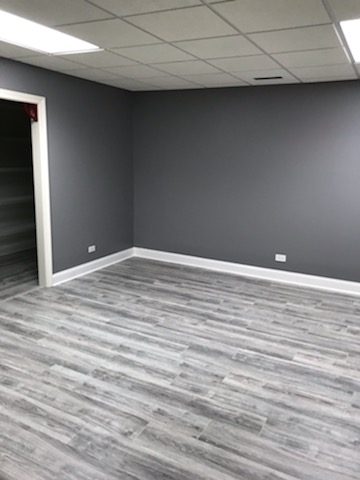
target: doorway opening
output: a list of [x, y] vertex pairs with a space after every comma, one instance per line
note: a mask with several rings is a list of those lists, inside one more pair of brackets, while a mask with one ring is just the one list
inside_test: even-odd
[[0, 100], [0, 300], [28, 290], [34, 287], [37, 283], [36, 238], [33, 172], [31, 128], [31, 121], [22, 104], [6, 100]]
[[[48, 287], [52, 285], [53, 270], [52, 265], [52, 251], [49, 174], [47, 138], [46, 103], [45, 98], [20, 92], [0, 89], [0, 299], [29, 289], [37, 285]], [[35, 109], [36, 115], [28, 118]]]

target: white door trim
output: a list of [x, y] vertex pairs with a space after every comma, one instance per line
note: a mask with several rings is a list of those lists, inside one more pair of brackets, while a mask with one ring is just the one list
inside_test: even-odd
[[46, 98], [44, 97], [16, 91], [0, 89], [0, 99], [26, 103], [36, 104], [38, 109], [38, 122], [32, 122], [32, 140], [33, 162], [36, 226], [37, 250], [38, 270], [39, 286], [50, 287], [52, 283], [53, 272], [52, 251], [51, 214], [50, 207], [50, 192], [48, 150], [47, 124], [46, 109]]

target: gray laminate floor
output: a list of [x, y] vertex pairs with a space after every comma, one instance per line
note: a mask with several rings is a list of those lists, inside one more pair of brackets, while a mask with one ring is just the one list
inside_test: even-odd
[[0, 479], [7, 480], [340, 480], [360, 479], [360, 299], [301, 289], [137, 259], [125, 262], [52, 289], [38, 289], [0, 303]]

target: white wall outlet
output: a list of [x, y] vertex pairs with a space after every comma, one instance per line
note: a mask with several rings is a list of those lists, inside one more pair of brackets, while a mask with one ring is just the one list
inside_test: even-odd
[[96, 250], [96, 245], [92, 245], [88, 246], [88, 253], [94, 253]]
[[286, 263], [287, 259], [287, 255], [286, 254], [282, 254], [278, 253], [276, 254], [275, 255], [275, 261], [277, 262]]

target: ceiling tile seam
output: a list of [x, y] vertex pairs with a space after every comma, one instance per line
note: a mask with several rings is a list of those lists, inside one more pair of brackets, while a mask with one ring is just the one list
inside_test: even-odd
[[59, 28], [71, 26], [82, 25], [97, 23], [105, 21], [114, 20], [118, 19], [119, 18], [114, 15], [110, 17], [96, 19], [86, 20], [67, 23], [56, 24], [51, 26], [50, 28]]
[[[219, 72], [226, 73], [237, 79], [239, 77], [236, 77], [226, 70], [219, 67], [216, 67], [207, 61], [208, 59], [204, 59], [188, 52], [184, 50], [175, 43], [177, 42], [170, 42], [138, 26], [126, 21], [126, 17], [137, 17], [142, 15], [146, 15], [151, 12], [135, 15], [119, 16], [97, 5], [89, 0], [84, 0], [91, 5], [101, 9], [106, 13], [108, 13], [113, 16], [108, 19], [103, 19], [80, 22], [69, 24], [63, 24], [66, 25], [72, 25], [88, 23], [95, 23], [103, 21], [103, 20], [120, 19], [140, 30], [153, 36], [159, 40], [159, 42], [150, 44], [145, 44], [144, 46], [164, 44], [170, 45], [188, 55], [209, 65], [213, 68], [216, 68]], [[236, 36], [239, 34], [253, 44], [267, 56], [273, 59], [273, 61], [295, 78], [300, 81], [295, 75], [270, 55], [244, 34], [240, 30], [225, 19], [219, 14], [211, 8], [209, 6], [205, 1], [201, 0], [203, 6], [207, 7], [214, 13], [238, 32], [237, 34], [218, 37], [199, 37], [193, 40], [199, 40], [213, 38], [222, 38]], [[125, 55], [121, 55], [113, 51], [114, 49], [122, 47], [113, 46], [103, 50], [135, 62], [136, 65], [142, 65], [147, 66], [152, 65], [156, 65], [156, 63], [145, 63], [141, 61], [135, 60]], [[112, 67], [90, 67], [84, 64], [70, 60], [73, 64], [91, 68], [95, 68], [104, 71], [103, 69], [108, 69]], [[168, 11], [188, 9], [197, 7], [199, 6], [191, 6], [181, 7], [174, 9], [167, 9], [161, 11]], [[165, 63], [170, 63], [168, 62], [158, 62], [158, 64]], [[228, 58], [226, 57], [217, 57], [220, 58]], [[290, 30], [288, 29], [280, 29], [283, 30]], [[105, 70], [107, 73], [109, 70]]]
[[268, 55], [272, 57], [272, 55], [289, 54], [294, 54], [312, 52], [317, 51], [336, 50], [342, 47], [341, 46], [340, 44], [338, 47], [323, 47], [309, 48], [301, 50], [288, 50], [284, 51], [284, 50], [268, 53]]
[[[116, 17], [121, 19], [132, 16], [132, 17], [136, 17], [144, 15], [174, 11], [194, 8], [202, 6], [202, 4], [201, 3], [192, 5], [187, 5], [171, 8], [166, 8], [158, 10], [153, 10], [151, 11], [132, 14], [119, 15], [103, 7], [98, 5], [92, 1], [90, 0], [85, 0], [87, 3], [103, 11]], [[198, 1], [201, 2], [201, 0]]]
[[[142, 65], [151, 65], [155, 64], [172, 63], [192, 61], [198, 60], [199, 59], [192, 54], [188, 53], [189, 56], [193, 57], [193, 58], [186, 60], [176, 60], [159, 62], [155, 62], [145, 63], [139, 60], [136, 60], [131, 57], [127, 56], [123, 54], [116, 54], [118, 55], [129, 60], [131, 60]], [[134, 48], [146, 46], [146, 47], [150, 46], [154, 46], [165, 45], [172, 46], [170, 43], [166, 42], [161, 42], [163, 43], [159, 43], [148, 45], [150, 44], [144, 45], [136, 45], [128, 47], [114, 47], [117, 48]], [[186, 53], [188, 52], [185, 52], [179, 48], [176, 49], [178, 50]], [[112, 50], [108, 51], [111, 53], [116, 53]]]
[[[204, 63], [217, 70], [219, 71], [217, 72], [213, 72], [214, 74], [217, 73], [225, 73], [229, 75], [230, 75], [236, 79], [240, 78], [236, 77], [229, 72], [218, 66], [215, 66], [209, 62], [210, 59], [204, 59], [195, 55], [196, 54], [191, 54], [195, 57], [195, 61], [200, 61]], [[162, 62], [165, 63], [183, 63], [184, 61], [174, 61], [176, 62]], [[187, 53], [184, 49], [183, 51], [180, 47], [176, 47], [185, 53]], [[173, 43], [169, 42], [168, 44], [174, 46]], [[245, 84], [252, 85], [246, 81], [243, 82], [247, 83]], [[188, 60], [189, 61], [184, 62], [192, 61], [194, 60]], [[250, 55], [253, 56], [257, 56], [255, 55]], [[148, 64], [151, 65], [155, 65], [153, 64]], [[225, 58], [223, 57], [222, 57], [220, 58]]]
[[[119, 80], [131, 81], [134, 80], [137, 82], [145, 84], [143, 85], [146, 86], [151, 86], [156, 88], [158, 86], [152, 83], [151, 84], [151, 79], [158, 78], [157, 76], [139, 79], [134, 79], [133, 77], [119, 76]], [[194, 86], [198, 86], [198, 85], [194, 83]], [[174, 76], [170, 75], [168, 75], [172, 77]], [[190, 82], [188, 83], [192, 83], [194, 82]]]
[[[202, 87], [203, 85], [194, 81], [174, 75], [168, 74], [170, 75], [164, 75], [164, 77], [169, 76], [178, 80], [184, 80], [188, 82], [190, 84], [195, 86], [193, 87]], [[152, 86], [157, 87], [157, 85], [151, 83], [151, 80], [153, 80], [157, 78], [162, 77], [161, 75], [158, 76], [150, 77], [147, 79], [139, 79], [142, 83], [147, 84]], [[128, 80], [133, 80], [133, 78], [129, 77], [123, 77], [126, 78]]]
[[[179, 60], [156, 62], [152, 62], [147, 65], [159, 65], [169, 63], [180, 63], [178, 64], [196, 61], [210, 62], [214, 60], [230, 59], [239, 58], [243, 59], [252, 58], [263, 56], [263, 53], [257, 53], [259, 54], [236, 55], [223, 56], [213, 57], [209, 57], [205, 59], [201, 57], [198, 57], [193, 53], [194, 59], [188, 60]], [[293, 51], [295, 50], [277, 52], [273, 52], [270, 56], [275, 55], [292, 54], [296, 54], [313, 52], [320, 51], [322, 52], [338, 50], [341, 47], [323, 47], [321, 48], [299, 50]], [[270, 67], [265, 69], [271, 69]], [[210, 63], [211, 67], [213, 65]], [[219, 66], [215, 68], [220, 68]], [[131, 57], [128, 58], [131, 59]]]
[[[72, 64], [80, 69], [85, 69], [83, 70], [89, 69], [102, 71], [107, 68], [111, 68], [111, 66], [107, 67], [104, 66], [100, 67], [89, 65], [78, 61], [72, 60], [68, 58], [65, 59], [61, 57], [63, 56], [53, 55], [33, 55], [35, 56], [23, 57], [15, 59], [17, 61], [21, 61], [26, 62], [26, 60], [29, 60], [39, 58], [55, 58], [53, 59], [59, 58], [68, 62]], [[64, 71], [69, 71], [69, 72], [73, 69], [71, 68], [67, 69], [64, 69]], [[110, 52], [103, 50], [107, 53], [112, 53], [114, 52]], [[121, 56], [117, 55], [121, 58], [123, 58]], [[121, 68], [121, 65], [117, 66]], [[40, 67], [43, 68], [47, 68], [45, 67]], [[126, 66], [128, 65], [124, 65], [122, 66]], [[62, 73], [63, 71], [59, 72]]]
[[[236, 80], [239, 77], [235, 77], [225, 70], [220, 67], [216, 67], [207, 61], [207, 59], [204, 59], [192, 53], [191, 54], [176, 44], [176, 42], [180, 42], [181, 40], [172, 41], [168, 41], [164, 39], [161, 39], [162, 43], [171, 46], [188, 55], [191, 55], [196, 60], [203, 62], [219, 71], [219, 73], [226, 73], [232, 75]], [[191, 40], [207, 40], [215, 38], [220, 38], [231, 37], [240, 35], [246, 38], [243, 34], [236, 29], [237, 33], [232, 35], [224, 35], [217, 37], [201, 37]], [[144, 33], [148, 33], [153, 34], [141, 28], [136, 26], [136, 28], [140, 28]], [[142, 64], [150, 66], [154, 65], [154, 63], [144, 63]], [[174, 62], [160, 62], [163, 63], [177, 63], [176, 61]], [[252, 85], [246, 81], [243, 82], [248, 85]], [[183, 77], [177, 76], [179, 79]], [[156, 38], [162, 38], [157, 36], [156, 36]], [[192, 6], [187, 8], [193, 8]], [[186, 61], [192, 61], [191, 59]], [[181, 62], [183, 61], [178, 61]]]
[[[121, 79], [124, 78], [127, 80], [131, 80], [140, 81], [143, 83], [147, 83], [151, 84], [151, 79], [157, 78], [160, 77], [167, 77], [174, 78], [182, 80], [186, 80], [190, 83], [192, 83], [195, 85], [201, 85], [194, 81], [187, 80], [187, 79], [179, 75], [166, 72], [162, 70], [158, 70], [156, 69], [160, 74], [161, 75], [156, 75], [149, 77], [138, 77], [140, 78], [128, 77], [123, 74], [117, 76]], [[149, 64], [142, 64], [145, 66], [152, 66]], [[152, 85], [155, 86], [157, 85]]]
[[[208, 64], [213, 67], [218, 69], [225, 73], [232, 74], [226, 70], [221, 69], [221, 67], [216, 67], [210, 62], [214, 60], [224, 59], [241, 58], [245, 58], [261, 56], [264, 54], [262, 53], [255, 54], [249, 55], [232, 55], [226, 56], [210, 57], [205, 59], [194, 54], [189, 54], [194, 58], [186, 60], [172, 60], [149, 62], [145, 63], [141, 61], [134, 59], [123, 54], [118, 54], [110, 50], [109, 53], [113, 53], [117, 55], [122, 58], [128, 59], [135, 62], [136, 64], [148, 66], [153, 66], [165, 64], [170, 63], [185, 63], [193, 61], [201, 61]], [[322, 52], [338, 50], [341, 47], [323, 47], [311, 49], [283, 51], [279, 52], [273, 52], [270, 56], [274, 55], [306, 53], [316, 51], [322, 51]], [[165, 44], [171, 46], [177, 46], [173, 43], [169, 42], [165, 42], [161, 44], [152, 44], [155, 45], [161, 45]], [[344, 62], [337, 62], [328, 65], [338, 65]], [[187, 52], [180, 47], [177, 49], [187, 54]], [[105, 67], [93, 67], [96, 68], [112, 68], [112, 66]], [[134, 48], [132, 47], [123, 47], [126, 48]], [[298, 67], [302, 67], [299, 64]]]
[[[152, 77], [148, 77], [150, 81], [152, 79], [150, 78], [166, 77], [170, 77], [182, 80], [185, 80], [196, 85], [201, 85], [201, 84], [195, 81], [189, 80], [187, 78], [180, 75], [170, 73], [162, 71], [159, 72], [163, 74], [161, 75]], [[144, 78], [143, 80], [145, 80]]]
[[354, 59], [342, 30], [339, 22], [335, 14], [328, 1], [329, 0], [322, 0], [324, 7], [333, 23], [335, 29], [337, 34], [343, 45], [342, 45], [345, 50], [347, 54], [354, 71], [358, 79], [360, 79], [360, 72], [357, 70]]
[[213, 8], [207, 1], [208, 0], [201, 0], [201, 2], [205, 5], [214, 13], [220, 18], [246, 38], [246, 39], [260, 50], [267, 56], [280, 66], [280, 68], [287, 72], [290, 76], [296, 79], [299, 83], [303, 83], [303, 82], [300, 78], [295, 75], [288, 69], [278, 61], [275, 59], [267, 52], [237, 27], [234, 25]]
[[[145, 66], [150, 68], [156, 70], [157, 73], [158, 71], [160, 75], [155, 75], [152, 77], [138, 77], [141, 78], [153, 78], [159, 76], [166, 76], [170, 75], [178, 78], [182, 78], [179, 75], [170, 73], [161, 69], [156, 67], [156, 65], [152, 64], [138, 64], [141, 66]], [[119, 67], [107, 67], [106, 72], [108, 72], [112, 73], [112, 68], [121, 68], [121, 66]], [[166, 63], [184, 63], [182, 62], [163, 62]], [[130, 77], [128, 78], [132, 78], [136, 79], [134, 77]], [[190, 60], [193, 61], [197, 61], [195, 60]], [[130, 64], [129, 67], [132, 67]], [[137, 65], [133, 65], [134, 67]]]
[[[57, 27], [93, 23], [115, 19], [125, 19], [128, 17], [137, 17], [153, 13], [157, 13], [195, 8], [202, 5], [209, 8], [214, 13], [233, 28], [234, 28], [245, 38], [250, 41], [251, 41], [246, 35], [220, 15], [210, 7], [206, 0], [200, 0], [202, 4], [179, 7], [171, 9], [164, 9], [151, 12], [147, 12], [136, 14], [131, 14], [120, 16], [111, 11], [104, 8], [89, 0], [85, 0], [88, 4], [97, 8], [105, 13], [109, 14], [109, 18], [98, 19], [87, 21], [56, 25]], [[189, 55], [210, 65], [214, 68], [214, 65], [209, 64], [206, 60], [189, 53], [177, 46], [175, 42], [167, 42], [163, 39], [135, 25], [135, 28], [137, 28], [145, 33], [148, 33], [161, 40], [161, 43], [155, 43], [150, 45], [163, 44], [168, 44]], [[271, 32], [275, 32], [298, 29], [306, 27], [313, 27], [327, 25], [331, 25], [331, 23], [322, 23], [313, 25], [297, 26], [292, 28], [267, 30], [266, 33]], [[282, 68], [299, 81], [301, 81], [294, 73], [261, 48], [260, 49], [263, 53], [268, 56]], [[146, 66], [151, 65], [157, 65], [153, 63], [145, 63], [117, 53], [108, 49], [102, 49], [106, 51], [135, 62], [135, 65], [142, 65]], [[107, 73], [111, 67], [90, 67], [85, 64], [71, 60], [68, 60], [75, 65], [86, 68], [94, 68]], [[222, 72], [232, 76], [237, 79], [239, 77], [234, 77], [231, 73], [216, 66], [215, 68]], [[260, 33], [264, 33], [264, 31], [250, 31], [246, 34]], [[353, 64], [353, 68], [358, 78], [359, 78], [359, 73]], [[193, 40], [200, 40], [203, 38], [197, 38]], [[275, 53], [287, 53], [285, 52], [272, 52]], [[216, 57], [219, 58], [231, 58], [229, 57]], [[169, 62], [157, 62], [160, 64]], [[237, 36], [235, 34], [227, 36]], [[255, 45], [259, 48], [259, 47], [255, 41]], [[221, 4], [226, 2], [217, 2]], [[209, 37], [213, 39], [218, 37]], [[329, 18], [333, 18], [330, 14]], [[130, 25], [134, 25], [130, 21]], [[114, 46], [113, 49], [118, 48]]]
[[[214, 74], [219, 73], [225, 73], [231, 76], [238, 81], [239, 78], [231, 73], [219, 67], [213, 65], [207, 61], [212, 59], [204, 59], [193, 54], [189, 54], [194, 58], [190, 60], [181, 60], [161, 62], [145, 63], [139, 61], [138, 63], [139, 65], [148, 66], [154, 68], [162, 73], [166, 75], [170, 75], [181, 79], [185, 79], [182, 76], [173, 74], [157, 68], [155, 67], [158, 65], [160, 66], [169, 63], [178, 63], [178, 64], [190, 62], [195, 62], [200, 61], [219, 71], [217, 72], [213, 72]], [[171, 42], [164, 42], [162, 43], [171, 46], [176, 46]], [[176, 48], [185, 53], [189, 53], [179, 47]], [[244, 80], [244, 83], [251, 85], [251, 84]], [[258, 56], [256, 55], [249, 55], [245, 57], [254, 56]], [[113, 68], [111, 67], [102, 67], [105, 68]], [[124, 57], [130, 59], [130, 57]], [[244, 57], [246, 56], [241, 56]], [[225, 57], [220, 57], [223, 58]]]
[[[203, 3], [196, 5], [186, 5], [181, 7], [169, 8], [158, 10], [138, 13], [136, 14], [131, 14], [119, 15], [104, 8], [89, 0], [84, 0], [89, 4], [102, 10], [112, 16], [108, 18], [87, 20], [85, 21], [54, 25], [57, 27], [62, 27], [80, 24], [93, 23], [100, 22], [104, 20], [118, 19], [122, 20], [154, 14], [198, 8], [201, 6], [209, 7], [221, 3], [225, 3], [232, 0], [223, 0], [225, 1], [211, 4], [206, 3], [206, 0], [198, 0]], [[279, 32], [289, 30], [293, 30], [312, 27], [317, 27], [329, 25], [333, 24], [330, 22], [324, 22], [315, 24], [290, 27], [277, 29], [265, 30], [257, 30], [246, 32], [246, 34], [253, 34], [266, 33]], [[210, 8], [212, 12], [217, 14], [218, 12]], [[131, 25], [136, 26], [136, 28], [141, 28], [137, 26], [131, 23]], [[234, 28], [236, 28], [232, 24], [228, 24]], [[196, 40], [203, 39], [196, 37]], [[237, 36], [235, 34], [227, 36]], [[210, 37], [214, 39], [219, 37]], [[146, 33], [150, 33], [147, 30]], [[224, 18], [220, 17], [224, 20]]]
[[[158, 39], [161, 43], [169, 45], [174, 47], [186, 54], [193, 56], [195, 60], [199, 60], [209, 65], [213, 68], [217, 69], [220, 73], [230, 73], [225, 70], [221, 69], [220, 67], [216, 67], [205, 60], [193, 54], [190, 54], [176, 45], [174, 45], [174, 42], [167, 41], [161, 37], [157, 36], [143, 28], [133, 24], [122, 17], [117, 17], [132, 26], [139, 29], [143, 32], [151, 35]], [[216, 37], [202, 37], [194, 39], [196, 40], [206, 39], [213, 38], [218, 38]], [[154, 64], [139, 62], [140, 65], [151, 66]], [[192, 5], [186, 8], [194, 8]], [[162, 62], [165, 63], [174, 63], [172, 62]], [[178, 76], [176, 77], [182, 79], [182, 77]], [[235, 30], [242, 35], [237, 29]], [[229, 36], [237, 36], [235, 34]], [[160, 69], [162, 73], [166, 73]], [[92, 3], [87, 0], [88, 3]], [[176, 10], [182, 10], [180, 8]], [[249, 83], [246, 80], [245, 83]], [[116, 47], [110, 47], [113, 48], [118, 48]], [[128, 56], [127, 58], [131, 59]], [[221, 36], [224, 37], [226, 36]], [[236, 78], [238, 77], [233, 77]]]
[[[272, 33], [283, 32], [296, 30], [300, 30], [306, 28], [315, 28], [327, 26], [331, 26], [333, 22], [325, 22], [327, 23], [311, 24], [312, 25], [307, 24], [299, 26], [290, 27], [273, 29], [259, 30], [249, 31], [245, 33], [242, 34], [244, 35], [263, 34]], [[207, 6], [211, 6], [214, 4], [207, 4]]]
[[[185, 51], [176, 45], [176, 42], [168, 42], [162, 39], [160, 41], [151, 45], [156, 45], [165, 44], [170, 45], [187, 54], [194, 58], [195, 60], [199, 60], [205, 63], [209, 63], [205, 60], [209, 59], [203, 59], [195, 55]], [[156, 65], [154, 64], [141, 62], [133, 59], [124, 55], [121, 55], [113, 50], [105, 49], [103, 50], [123, 58], [126, 58], [134, 62], [134, 66], [137, 65], [143, 65], [147, 66], [152, 65]], [[80, 62], [76, 62], [72, 60], [67, 60], [76, 66], [86, 69], [86, 68], [90, 68], [94, 69], [108, 73], [108, 70], [104, 70], [112, 67], [92, 67], [88, 65], [83, 64]], [[239, 78], [231, 73], [227, 71], [214, 66], [210, 64], [211, 66], [215, 68], [221, 73], [225, 73], [231, 76], [236, 79]], [[168, 76], [182, 79], [185, 78], [178, 75], [169, 74], [168, 72], [164, 73], [161, 69], [160, 72]], [[274, 58], [266, 52], [260, 47], [255, 44], [264, 54], [270, 58]], [[237, 30], [242, 37], [247, 38], [247, 36], [231, 25], [231, 26]], [[273, 59], [275, 63], [279, 64], [285, 71], [288, 68], [283, 67], [281, 63]], [[302, 52], [316, 50], [323, 50], [318, 48], [316, 49], [302, 50]], [[101, 9], [102, 8], [98, 6], [89, 1], [87, 2]], [[227, 35], [222, 37], [227, 37], [236, 36], [237, 34], [232, 35]], [[205, 2], [201, 1], [204, 5], [209, 6]], [[288, 71], [291, 75], [295, 77], [291, 71]], [[230, 57], [216, 57], [219, 58], [232, 58]], [[159, 64], [164, 63], [169, 63], [167, 62], [158, 62]], [[121, 76], [116, 75], [116, 78], [121, 78]], [[189, 6], [185, 8], [193, 8], [193, 6]], [[82, 23], [94, 23], [92, 22], [80, 22]], [[115, 16], [114, 18], [123, 18], [121, 17]], [[145, 44], [145, 46], [150, 46], [150, 44]], [[139, 30], [143, 30], [142, 29], [136, 26]], [[244, 55], [240, 55], [239, 57], [244, 57]], [[210, 37], [211, 38], [220, 38], [218, 37]], [[280, 53], [288, 53], [286, 52], [277, 52]], [[226, 19], [222, 19], [227, 23]], [[324, 48], [322, 49], [326, 50], [329, 48]], [[71, 71], [69, 71], [69, 75], [71, 75]], [[125, 77], [130, 79], [133, 77]], [[154, 37], [158, 38], [157, 36], [153, 35]], [[176, 10], [182, 9], [181, 7]], [[209, 39], [209, 37], [205, 37], [205, 38]], [[139, 79], [133, 79], [137, 81]], [[247, 39], [252, 43], [251, 40]], [[193, 40], [198, 40], [197, 38]], [[139, 44], [135, 46], [140, 46]], [[289, 52], [294, 52], [293, 50]], [[255, 56], [254, 54], [250, 56]], [[354, 65], [352, 64], [352, 65], [354, 69]], [[159, 70], [155, 68], [158, 72]], [[358, 72], [356, 71], [356, 72], [358, 76]], [[178, 62], [176, 61], [171, 63]], [[101, 19], [100, 21], [105, 19]], [[216, 12], [213, 13], [217, 14]], [[303, 27], [298, 27], [301, 28]], [[290, 29], [285, 29], [288, 30]], [[150, 32], [145, 32], [148, 33]], [[338, 47], [333, 47], [336, 48]]]
[[[121, 55], [114, 53], [113, 51], [104, 49], [108, 53], [113, 53], [121, 58], [125, 58], [134, 62], [134, 65], [123, 65], [124, 67], [147, 66], [153, 68], [163, 75], [165, 76], [169, 75], [177, 78], [184, 79], [181, 75], [172, 74], [157, 67], [169, 63], [179, 63], [177, 64], [200, 61], [214, 68], [218, 72], [213, 72], [213, 74], [224, 73], [232, 77], [237, 80], [241, 80], [248, 85], [252, 85], [245, 80], [241, 79], [237, 74], [252, 70], [246, 70], [239, 72], [230, 72], [218, 66], [214, 66], [211, 62], [211, 60], [216, 60], [216, 58], [212, 59], [204, 59], [193, 54], [190, 55], [194, 58], [190, 60], [180, 60], [161, 62], [146, 63]], [[123, 66], [122, 65], [116, 66], [108, 66], [98, 67], [85, 64], [68, 59], [65, 59], [73, 64], [73, 65], [85, 70], [87, 69], [98, 70], [99, 72], [110, 73], [114, 74], [115, 78], [120, 76], [116, 73], [111, 69], [120, 68]], [[219, 58], [238, 58], [236, 57], [244, 58], [255, 57], [263, 54], [256, 54], [252, 55], [246, 55], [226, 57], [216, 57]], [[38, 58], [49, 57], [56, 58], [56, 55], [41, 55], [28, 58]], [[157, 45], [165, 44], [173, 46], [171, 43], [163, 42], [163, 43], [152, 44]], [[137, 78], [131, 77], [126, 77], [127, 79], [132, 78], [137, 81]], [[71, 69], [65, 71], [71, 73]], [[143, 78], [153, 78], [151, 77], [140, 77]], [[177, 48], [181, 51], [184, 51], [180, 48]], [[272, 69], [264, 69], [268, 71]]]
[[[155, 74], [154, 77], [142, 77], [138, 78], [130, 77], [119, 74], [112, 71], [112, 68], [119, 68], [115, 66], [101, 67], [94, 67], [77, 62], [69, 60], [73, 65], [85, 70], [90, 68], [93, 70], [97, 70], [104, 73], [110, 73], [114, 75], [114, 80], [119, 79], [125, 78], [127, 81], [132, 79], [136, 81], [143, 80], [147, 81], [147, 78], [153, 78], [157, 76]], [[130, 58], [130, 60], [134, 61], [134, 65], [128, 65], [131, 66], [141, 65], [144, 66], [155, 66], [155, 70], [162, 74], [161, 76], [169, 76], [173, 78], [183, 79], [191, 82], [186, 75], [182, 76], [181, 74], [176, 75], [156, 68], [156, 65], [160, 65], [166, 63], [182, 63], [192, 61], [204, 61], [200, 58], [194, 58], [194, 60], [184, 60], [168, 62], [148, 63], [144, 63], [136, 61]], [[218, 73], [224, 73], [230, 76], [236, 80], [242, 80], [245, 84], [250, 85], [247, 81], [243, 79], [241, 74], [252, 70], [247, 70], [236, 72], [229, 72], [220, 68], [221, 67], [215, 67], [211, 64], [209, 64], [213, 67], [219, 70], [219, 72], [214, 72], [214, 76]], [[240, 58], [247, 57], [254, 57], [258, 55], [244, 55]], [[334, 50], [338, 48], [336, 47], [332, 48], [328, 48], [325, 50]], [[321, 66], [331, 66], [336, 64], [327, 64]], [[68, 74], [71, 75], [71, 70], [67, 70]], [[219, 57], [222, 58], [235, 58], [233, 57]], [[276, 70], [274, 69], [268, 69], [271, 70]], [[309, 50], [303, 51], [305, 52]]]
[[[83, 63], [68, 59], [65, 59], [77, 65], [83, 66], [89, 68], [99, 69], [100, 70], [112, 68], [118, 68], [124, 66], [124, 67], [129, 66], [141, 65], [146, 66], [151, 64], [149, 64], [143, 63], [130, 57], [125, 56], [118, 53], [108, 48], [105, 48], [101, 50], [103, 52], [112, 54], [117, 56], [122, 59], [131, 60], [135, 65], [113, 65], [99, 67], [93, 66], [88, 65]], [[159, 42], [154, 44], [136, 45], [136, 47], [148, 46], [150, 47], [156, 45], [160, 45], [164, 44]], [[48, 55], [51, 57], [55, 58], [58, 56], [56, 55]]]

